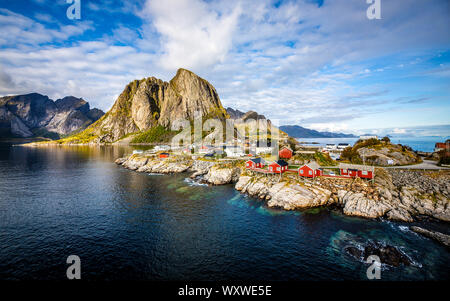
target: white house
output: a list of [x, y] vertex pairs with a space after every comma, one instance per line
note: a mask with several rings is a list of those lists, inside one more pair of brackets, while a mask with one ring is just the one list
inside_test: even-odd
[[233, 146], [228, 146], [225, 148], [225, 152], [228, 158], [229, 157], [238, 157], [245, 156], [245, 154], [242, 148], [241, 147]]
[[343, 150], [351, 145], [347, 143], [339, 143], [337, 147], [338, 150]]
[[255, 153], [259, 155], [260, 154], [271, 154], [273, 150], [273, 148], [271, 147], [256, 147], [255, 149]]
[[152, 149], [155, 151], [167, 151], [171, 149], [172, 148], [168, 145], [157, 145]]

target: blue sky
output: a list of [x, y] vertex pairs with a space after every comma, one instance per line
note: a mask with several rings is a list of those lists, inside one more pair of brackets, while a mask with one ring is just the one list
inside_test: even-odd
[[82, 97], [95, 106], [107, 111], [128, 82], [148, 76], [169, 80], [180, 67], [189, 69], [211, 82], [216, 88], [225, 107], [230, 106], [244, 111], [255, 110], [280, 124], [296, 124], [315, 129], [353, 133], [370, 133], [420, 134], [448, 136], [450, 129], [450, 14], [449, 0], [381, 0], [381, 20], [370, 20], [365, 16], [368, 5], [365, 0], [282, 1], [224, 0], [141, 0], [137, 1], [81, 0], [81, 20], [69, 20], [66, 16], [67, 0], [0, 0], [0, 95], [6, 95], [39, 92], [55, 99], [68, 95]]

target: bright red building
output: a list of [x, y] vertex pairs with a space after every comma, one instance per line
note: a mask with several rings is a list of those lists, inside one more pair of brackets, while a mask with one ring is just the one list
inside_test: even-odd
[[287, 171], [288, 167], [288, 163], [283, 160], [279, 160], [275, 162], [274, 162], [269, 165], [269, 171], [275, 173], [282, 173], [286, 171]]
[[371, 179], [374, 177], [374, 167], [372, 166], [360, 165], [352, 164], [340, 163], [339, 166], [340, 171], [340, 175], [345, 176], [354, 177], [358, 177], [362, 178]]
[[293, 152], [290, 148], [286, 147], [283, 147], [279, 152], [279, 158], [288, 159], [292, 158]]
[[246, 162], [246, 168], [252, 169], [257, 168], [263, 168], [265, 164], [265, 161], [261, 158], [253, 158], [255, 159], [251, 159]]
[[316, 177], [321, 176], [323, 175], [323, 171], [321, 170], [319, 165], [315, 162], [310, 162], [300, 167], [298, 171], [298, 175], [301, 176], [312, 178]]
[[159, 158], [168, 158], [169, 157], [169, 153], [160, 153], [159, 156]]

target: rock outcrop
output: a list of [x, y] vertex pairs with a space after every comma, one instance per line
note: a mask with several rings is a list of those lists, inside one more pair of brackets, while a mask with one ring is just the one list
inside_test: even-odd
[[410, 171], [387, 170], [382, 168], [377, 168], [375, 172], [376, 176], [374, 183], [360, 179], [340, 179], [318, 178], [313, 182], [299, 180], [295, 175], [286, 175], [282, 176], [266, 174], [264, 175], [243, 169], [237, 163], [184, 159], [171, 158], [165, 159], [159, 159], [154, 156], [136, 154], [126, 158], [117, 159], [116, 163], [125, 167], [139, 172], [170, 173], [189, 171], [193, 172], [192, 178], [202, 177], [202, 181], [214, 185], [219, 185], [235, 183], [235, 189], [256, 198], [266, 201], [269, 207], [276, 207], [288, 210], [303, 209], [324, 206], [334, 206], [342, 209], [343, 214], [368, 218], [383, 218], [402, 221], [411, 222], [422, 216], [427, 216], [444, 221], [450, 221], [450, 208], [448, 180], [449, 174], [441, 174]]
[[94, 143], [113, 142], [131, 133], [142, 132], [159, 125], [168, 128], [177, 120], [193, 120], [198, 111], [203, 117], [225, 119], [227, 114], [221, 103], [217, 92], [211, 84], [190, 71], [183, 69], [179, 69], [174, 77], [168, 82], [152, 77], [133, 81], [127, 85], [110, 110], [101, 119], [86, 130]]
[[364, 156], [365, 160], [371, 164], [380, 166], [395, 165], [404, 165], [413, 164], [418, 162], [418, 158], [415, 154], [408, 150], [402, 150], [402, 147], [390, 144], [389, 147], [382, 147], [378, 149], [370, 148], [366, 147], [358, 149], [357, 151], [361, 158]]
[[57, 139], [61, 135], [66, 135], [85, 128], [100, 118], [103, 114], [102, 110], [94, 109], [90, 109], [89, 103], [82, 99], [70, 96], [54, 101], [43, 95], [35, 93], [25, 95], [9, 96], [0, 98], [0, 137], [23, 137], [42, 136]]
[[354, 246], [349, 245], [345, 249], [345, 251], [360, 261], [365, 262], [369, 256], [376, 255], [380, 260], [382, 264], [398, 267], [402, 265], [407, 266], [411, 265], [412, 263], [408, 256], [404, 254], [401, 250], [393, 246], [383, 244], [379, 242], [369, 242], [359, 248]]
[[204, 180], [209, 183], [211, 184], [218, 185], [222, 185], [231, 183], [236, 181], [239, 177], [241, 173], [241, 169], [237, 167], [233, 168], [222, 168], [219, 166], [211, 166], [208, 171], [204, 176]]
[[411, 226], [410, 229], [415, 232], [435, 240], [440, 243], [444, 245], [448, 248], [450, 248], [450, 235], [447, 235], [436, 231], [432, 231], [419, 227], [415, 226]]

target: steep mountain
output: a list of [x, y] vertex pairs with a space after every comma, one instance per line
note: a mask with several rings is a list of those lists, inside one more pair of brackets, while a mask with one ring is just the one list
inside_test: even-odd
[[245, 113], [239, 110], [231, 108], [232, 107], [227, 107], [226, 110], [231, 119], [238, 119], [245, 115]]
[[101, 110], [95, 109], [90, 109], [89, 103], [82, 99], [70, 96], [54, 101], [43, 95], [36, 93], [31, 94], [0, 97], [0, 138], [11, 137], [24, 137], [43, 136], [57, 139], [62, 135], [66, 135], [78, 130], [83, 129], [97, 120], [104, 114]]
[[309, 129], [296, 125], [286, 125], [284, 126], [280, 126], [280, 130], [284, 131], [286, 133], [290, 136], [297, 138], [356, 138], [358, 137], [351, 134], [336, 133], [328, 132], [321, 132], [314, 130]]
[[263, 115], [261, 115], [254, 111], [249, 111], [245, 113], [236, 109], [236, 110], [228, 106], [226, 110], [230, 118], [235, 120], [238, 119], [243, 119], [241, 120], [246, 121], [249, 119], [259, 120], [260, 119], [265, 119], [267, 118]]
[[223, 120], [228, 117], [226, 110], [222, 106], [218, 94], [212, 85], [192, 72], [185, 69], [179, 69], [174, 77], [168, 82], [152, 77], [136, 80], [127, 85], [110, 110], [94, 124], [78, 135], [65, 139], [64, 143], [86, 143], [91, 142], [95, 143], [114, 142], [128, 135], [147, 131], [158, 126], [169, 130], [173, 122], [179, 119], [183, 119], [192, 121], [197, 111], [205, 118], [210, 118], [214, 117]]

